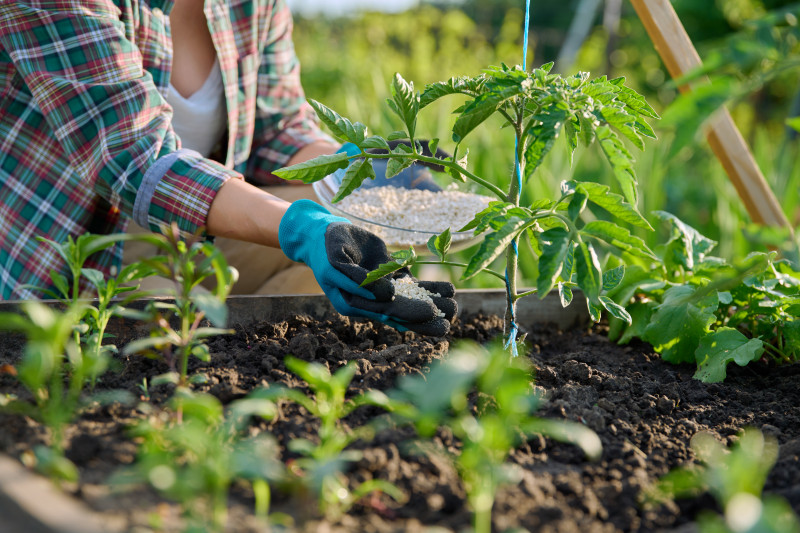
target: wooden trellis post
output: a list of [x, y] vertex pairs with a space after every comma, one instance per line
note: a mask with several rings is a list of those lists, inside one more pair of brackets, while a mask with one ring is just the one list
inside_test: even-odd
[[[727, 108], [723, 108], [713, 115], [707, 126], [707, 138], [713, 151], [722, 164], [754, 222], [770, 226], [792, 228], [780, 205], [757, 165], [750, 150], [734, 122]], [[672, 77], [676, 79], [701, 65], [701, 59], [671, 4], [668, 0], [631, 0], [632, 4]], [[690, 91], [691, 87], [685, 85], [678, 88], [682, 92]]]

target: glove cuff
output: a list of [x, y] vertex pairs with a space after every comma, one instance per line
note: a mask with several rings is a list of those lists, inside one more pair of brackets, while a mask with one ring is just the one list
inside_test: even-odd
[[361, 154], [361, 149], [353, 143], [349, 142], [345, 142], [337, 151], [336, 153], [345, 153], [349, 156], [355, 156]]
[[322, 206], [310, 200], [302, 199], [292, 203], [280, 221], [278, 234], [280, 249], [292, 260], [306, 263], [311, 251], [314, 247], [324, 246], [325, 231], [330, 224], [336, 222], [350, 223], [347, 219], [333, 215]]

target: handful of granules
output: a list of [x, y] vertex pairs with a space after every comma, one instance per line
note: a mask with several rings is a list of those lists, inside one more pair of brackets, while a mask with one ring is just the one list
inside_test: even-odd
[[431, 292], [417, 284], [411, 277], [403, 277], [390, 280], [395, 290], [395, 295], [403, 296], [410, 299], [426, 301], [431, 303], [436, 310], [436, 317], [445, 317], [445, 313], [439, 310], [433, 302], [432, 297], [440, 297], [440, 294]]

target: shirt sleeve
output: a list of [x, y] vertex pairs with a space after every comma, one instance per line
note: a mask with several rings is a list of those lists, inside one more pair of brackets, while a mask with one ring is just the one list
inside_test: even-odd
[[205, 224], [211, 203], [224, 181], [238, 174], [191, 151], [180, 149], [178, 139], [170, 125], [172, 113], [143, 64], [139, 50], [126, 33], [129, 29], [120, 20], [120, 10], [109, 0], [62, 0], [43, 10], [41, 2], [3, 2], [0, 6], [0, 48], [6, 51], [43, 115], [51, 134], [57, 138], [74, 171], [83, 179], [92, 180], [95, 192], [142, 225], [156, 230], [163, 224], [177, 223], [182, 232], [192, 233]]
[[260, 184], [275, 184], [283, 181], [272, 174], [273, 170], [283, 167], [300, 148], [316, 141], [336, 142], [321, 130], [315, 113], [306, 100], [300, 79], [300, 64], [295, 52], [292, 36], [293, 23], [288, 5], [282, 0], [275, 0], [272, 4], [271, 18], [262, 51], [259, 71], [253, 148], [248, 162], [246, 175], [248, 179]]

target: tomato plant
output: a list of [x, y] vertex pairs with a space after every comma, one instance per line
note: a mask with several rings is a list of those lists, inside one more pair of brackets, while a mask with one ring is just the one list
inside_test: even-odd
[[[624, 266], [603, 272], [595, 247], [598, 242], [606, 243], [620, 252], [651, 259], [656, 257], [643, 241], [617, 222], [653, 229], [637, 208], [637, 184], [632, 155], [621, 137], [644, 150], [644, 137], [656, 138], [646, 119], [659, 117], [642, 96], [624, 85], [624, 78], [609, 80], [605, 76], [593, 79], [583, 72], [567, 77], [550, 73], [551, 63], [528, 71], [519, 66], [491, 67], [476, 77], [459, 77], [427, 85], [421, 93], [397, 73], [392, 82], [388, 107], [402, 122], [404, 129], [384, 136], [368, 135], [366, 125], [352, 122], [317, 101], [309, 100], [324, 124], [341, 140], [355, 144], [361, 153], [325, 155], [278, 171], [280, 177], [313, 183], [340, 169], [348, 169], [333, 202], [337, 202], [358, 188], [367, 179], [374, 179], [373, 159], [388, 159], [386, 176], [390, 178], [416, 161], [439, 164], [457, 181], [471, 180], [498, 198], [458, 231], [471, 230], [482, 238], [464, 267], [463, 281], [489, 268], [503, 255], [507, 297], [505, 332], [506, 343], [516, 342], [515, 310], [518, 299], [535, 293], [543, 299], [556, 285], [564, 305], [570, 304], [574, 287], [583, 290], [592, 319], [599, 320], [602, 309], [629, 322], [627, 311], [604, 294], [620, 281]], [[522, 181], [530, 179], [563, 132], [570, 160], [580, 142], [587, 146], [597, 141], [614, 174], [622, 194], [613, 193], [609, 187], [597, 183], [565, 180], [551, 198], [539, 198], [525, 206], [521, 202]], [[515, 177], [506, 191], [497, 186], [497, 177], [481, 177], [470, 170], [465, 138], [494, 115], [499, 115], [505, 127], [513, 128], [516, 140]], [[452, 128], [453, 155], [448, 158], [425, 157], [416, 137], [418, 114], [434, 102], [451, 94], [467, 98], [455, 110], [457, 117]], [[520, 292], [517, 287], [518, 247], [524, 239], [531, 247], [539, 264], [535, 288]], [[379, 268], [366, 282], [416, 262], [416, 253], [411, 249], [395, 253], [395, 261]], [[428, 247], [446, 264], [450, 242], [450, 229], [428, 241]], [[582, 217], [590, 204], [605, 214], [585, 223]], [[409, 141], [391, 148], [388, 141], [400, 139]], [[431, 154], [439, 144], [439, 138], [428, 143]], [[369, 149], [383, 149], [373, 154]]]

